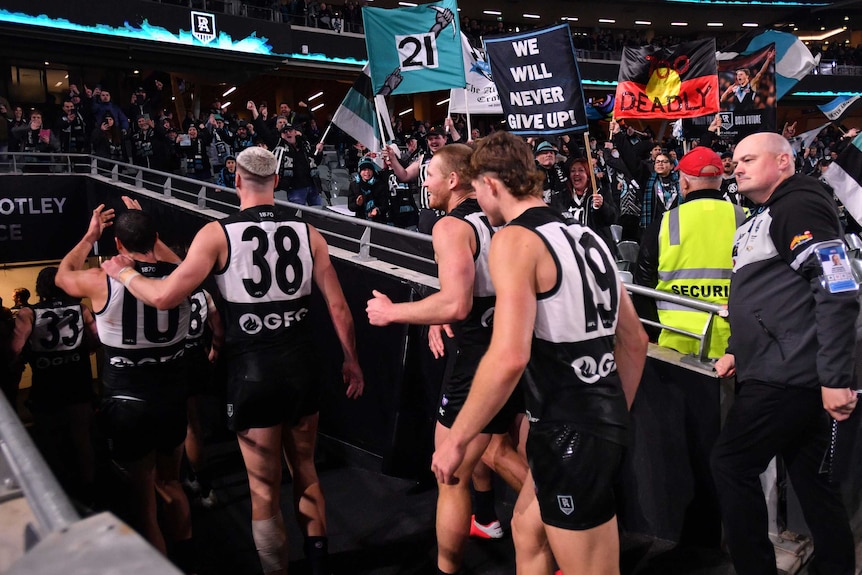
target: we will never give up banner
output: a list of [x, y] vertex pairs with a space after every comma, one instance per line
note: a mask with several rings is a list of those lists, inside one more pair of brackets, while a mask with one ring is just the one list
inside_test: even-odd
[[586, 130], [587, 122], [580, 76], [568, 25], [560, 25], [523, 34], [485, 39], [487, 55], [493, 80], [496, 84], [506, 122], [511, 133], [518, 135], [549, 135]]

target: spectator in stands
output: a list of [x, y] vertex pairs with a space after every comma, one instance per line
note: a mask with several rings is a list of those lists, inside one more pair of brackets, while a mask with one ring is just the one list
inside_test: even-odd
[[89, 138], [90, 134], [84, 119], [77, 109], [73, 101], [69, 99], [63, 102], [62, 108], [63, 112], [59, 119], [55, 125], [55, 132], [60, 142], [61, 150], [66, 153], [89, 153]]
[[534, 153], [539, 171], [544, 177], [543, 192], [543, 198], [546, 203], [549, 203], [553, 195], [562, 193], [568, 191], [569, 179], [568, 172], [563, 162], [557, 160], [557, 156], [558, 152], [557, 148], [547, 141], [542, 141], [535, 148]]
[[75, 106], [76, 111], [83, 117], [85, 125], [89, 128], [94, 125], [94, 117], [92, 111], [92, 91], [85, 84], [83, 94], [75, 83], [71, 83], [69, 87], [69, 94], [68, 98], [72, 101]]
[[[311, 119], [311, 117], [308, 112], [307, 103], [303, 101], [297, 103], [298, 110], [293, 110], [287, 102], [281, 102], [279, 106], [279, 116], [285, 118], [285, 123], [290, 124], [297, 128], [301, 135], [306, 137], [307, 126]], [[275, 127], [280, 130], [279, 126]]]
[[349, 32], [358, 33], [362, 33], [362, 20], [360, 8], [355, 0], [347, 0], [345, 3], [343, 13], [344, 21], [346, 25], [345, 30]]
[[236, 157], [232, 155], [226, 158], [224, 167], [217, 173], [216, 184], [222, 186], [230, 188], [235, 188], [236, 186], [235, 182], [236, 176]]
[[166, 136], [161, 125], [156, 123], [148, 114], [137, 117], [136, 123], [137, 129], [127, 136], [128, 140], [131, 159], [135, 165], [141, 166], [160, 171], [165, 171], [168, 165], [166, 154]]
[[417, 231], [419, 216], [419, 210], [415, 200], [414, 193], [415, 187], [398, 182], [391, 169], [388, 168], [389, 162], [385, 160], [387, 168], [380, 173], [379, 177], [388, 181], [389, 193], [389, 210], [391, 223], [397, 227], [413, 231]]
[[421, 152], [418, 145], [417, 135], [412, 134], [407, 136], [405, 144], [406, 152], [402, 153], [400, 158], [398, 160], [401, 164], [405, 168], [417, 160], [418, 157]]
[[641, 231], [645, 230], [658, 215], [677, 206], [680, 202], [679, 189], [679, 173], [673, 170], [672, 163], [668, 155], [664, 153], [660, 153], [655, 156], [654, 163], [654, 173], [648, 176], [645, 183], [641, 186], [643, 193], [642, 209], [640, 223]]
[[[651, 175], [655, 173], [655, 160], [657, 156], [663, 152], [667, 154], [660, 144], [654, 142], [649, 151], [649, 155], [641, 161], [639, 172], [642, 181], [644, 181]], [[675, 169], [675, 163], [671, 160], [671, 170]], [[671, 159], [669, 153], [667, 158]]]
[[219, 173], [224, 166], [226, 158], [233, 154], [233, 144], [235, 137], [226, 123], [223, 116], [219, 113], [210, 115], [205, 128], [209, 134], [209, 142], [207, 148], [207, 153], [214, 173]]
[[820, 156], [819, 151], [816, 145], [810, 145], [805, 151], [801, 160], [801, 165], [797, 171], [809, 176], [815, 177], [819, 177], [819, 164]]
[[216, 97], [211, 104], [210, 108], [207, 112], [207, 116], [208, 115], [222, 114], [222, 102], [220, 97]]
[[282, 23], [289, 23], [292, 15], [291, 5], [292, 3], [288, 0], [280, 0], [276, 5], [280, 18]]
[[567, 217], [576, 221], [582, 225], [588, 226], [602, 238], [613, 252], [615, 244], [610, 231], [610, 225], [617, 223], [618, 212], [607, 186], [600, 186], [594, 189], [591, 185], [589, 173], [591, 169], [591, 161], [586, 158], [576, 158], [567, 163], [568, 180], [565, 189], [551, 194], [548, 203], [551, 208]]
[[289, 124], [282, 128], [281, 137], [273, 152], [279, 160], [279, 178], [276, 190], [276, 198], [285, 200], [302, 205], [321, 206], [323, 202], [320, 193], [322, 187], [320, 183], [317, 166], [322, 159], [323, 144], [319, 143], [314, 147], [304, 138], [298, 134], [297, 129]]
[[295, 25], [304, 26], [308, 26], [309, 4], [309, 0], [295, 0], [292, 4], [293, 22]]
[[15, 134], [15, 129], [19, 127], [28, 125], [28, 121], [24, 114], [23, 108], [19, 105], [17, 105], [12, 108], [12, 112], [8, 122], [9, 136], [9, 152], [19, 152], [21, 144]]
[[[397, 161], [389, 161], [398, 181], [403, 182], [409, 182], [417, 180], [420, 193], [420, 214], [419, 231], [423, 233], [431, 233], [431, 229], [441, 214], [437, 211], [429, 208], [427, 191], [424, 187], [424, 183], [427, 173], [427, 167], [434, 153], [448, 143], [455, 143], [460, 141], [460, 136], [454, 126], [451, 118], [447, 117], [444, 125], [433, 126], [428, 132], [427, 141], [430, 151], [421, 155], [411, 164], [404, 169]], [[391, 148], [387, 146], [384, 150], [384, 158], [392, 156]]]
[[369, 153], [370, 151], [363, 142], [355, 142], [352, 146], [348, 148], [345, 154], [345, 166], [347, 170], [351, 175], [357, 173], [360, 159]]
[[182, 132], [187, 132], [189, 127], [198, 123], [194, 117], [193, 111], [187, 110], [184, 118], [180, 127]]
[[212, 172], [211, 165], [206, 150], [209, 140], [209, 134], [204, 130], [202, 124], [200, 127], [193, 125], [188, 127], [188, 133], [183, 137], [178, 137], [177, 142], [177, 150], [181, 157], [181, 161], [184, 161], [185, 173], [188, 177], [206, 181], [212, 179]]
[[316, 120], [312, 117], [308, 122], [305, 130], [303, 134], [310, 143], [314, 145], [321, 141], [321, 132], [317, 124]]
[[720, 189], [722, 196], [725, 200], [744, 207], [749, 208], [753, 207], [750, 201], [738, 192], [738, 185], [734, 173], [736, 165], [733, 161], [733, 154], [729, 151], [721, 153], [722, 168], [723, 166], [722, 179]]
[[317, 28], [332, 29], [332, 20], [333, 16], [332, 11], [326, 3], [321, 2], [318, 7], [316, 12]]
[[237, 126], [233, 146], [236, 153], [238, 153], [254, 145], [252, 134], [249, 131], [249, 124], [244, 120], [240, 120]]
[[649, 152], [654, 146], [653, 142], [645, 138], [645, 133], [636, 131], [631, 125], [624, 128], [613, 119], [610, 123], [610, 130], [613, 146], [619, 151], [620, 157], [625, 164], [630, 174], [641, 182], [645, 177], [641, 170], [641, 160], [646, 157]]
[[156, 89], [153, 96], [148, 95], [147, 91], [143, 86], [139, 86], [133, 95], [132, 93], [130, 105], [126, 114], [128, 118], [135, 119], [143, 115], [147, 115], [153, 118], [157, 118], [160, 114], [162, 108], [161, 101], [161, 92], [163, 85], [160, 81], [156, 80], [154, 84]]
[[359, 162], [358, 173], [354, 175], [350, 185], [348, 196], [348, 207], [359, 219], [366, 219], [380, 223], [389, 223], [389, 180], [378, 176], [378, 168], [373, 159], [366, 157]]
[[[59, 152], [61, 148], [59, 139], [54, 135], [52, 131], [44, 126], [41, 111], [35, 109], [30, 112], [29, 122], [23, 125], [13, 128], [12, 133], [17, 143], [17, 147], [20, 152], [31, 153], [44, 153]], [[50, 158], [37, 158], [32, 156], [28, 156], [23, 159], [28, 162], [49, 162]]]
[[92, 109], [94, 117], [99, 118], [104, 118], [106, 112], [110, 112], [115, 121], [118, 125], [120, 130], [124, 133], [129, 130], [129, 123], [128, 118], [119, 107], [111, 99], [111, 92], [97, 87], [94, 91], [92, 103]]
[[[119, 127], [116, 123], [114, 116], [109, 110], [103, 113], [99, 126], [95, 128], [91, 136], [91, 145], [93, 155], [121, 162], [125, 160], [122, 133]], [[107, 169], [111, 169], [111, 165], [107, 165]]]
[[[720, 188], [724, 169], [720, 157], [710, 148], [700, 145], [684, 156], [679, 165], [680, 190], [685, 202], [669, 211], [656, 216], [643, 235], [633, 282], [647, 287], [720, 305], [727, 305], [732, 264], [731, 249], [736, 228], [745, 220], [746, 214], [740, 206], [725, 201]], [[635, 296], [634, 301], [641, 317], [659, 321], [663, 324], [697, 334], [702, 334], [709, 316], [706, 312], [681, 309], [650, 298]], [[724, 353], [730, 333], [728, 320], [715, 316], [712, 320], [707, 353], [710, 358], [720, 358]], [[668, 330], [662, 330], [658, 337], [658, 343], [684, 354], [697, 354], [700, 343], [697, 339]], [[725, 270], [725, 274], [717, 274], [716, 270]]]
[[166, 171], [177, 174], [181, 173], [181, 167], [184, 161], [184, 157], [180, 154], [178, 144], [178, 134], [176, 129], [168, 124], [168, 127], [165, 132], [164, 151], [164, 155], [166, 159]]
[[0, 96], [0, 161], [4, 161], [6, 158], [6, 153], [9, 148], [9, 142], [11, 138], [11, 128], [10, 123], [12, 119], [11, 108], [9, 102], [4, 97]]
[[414, 124], [413, 133], [417, 139], [417, 143], [419, 148], [422, 153], [428, 153], [429, 150], [427, 140], [427, 129], [424, 123], [420, 121], [415, 121]]

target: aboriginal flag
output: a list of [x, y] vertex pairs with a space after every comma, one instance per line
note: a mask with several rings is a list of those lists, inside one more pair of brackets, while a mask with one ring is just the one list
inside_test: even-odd
[[683, 43], [667, 48], [652, 46], [624, 49], [619, 75], [614, 112], [614, 118], [673, 119], [695, 117], [717, 113], [719, 109], [718, 81], [714, 38]]

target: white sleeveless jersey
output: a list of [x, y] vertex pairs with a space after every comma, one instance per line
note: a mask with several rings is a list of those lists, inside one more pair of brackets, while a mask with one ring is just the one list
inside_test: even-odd
[[[268, 341], [273, 344], [292, 333], [305, 338], [306, 326], [304, 320], [307, 314], [313, 282], [313, 262], [308, 225], [295, 219], [291, 212], [279, 206], [260, 206], [250, 208], [221, 220], [229, 248], [229, 258], [225, 267], [216, 274], [215, 279], [225, 303], [225, 341], [236, 349], [236, 344], [245, 345]], [[301, 327], [302, 335], [296, 329]]]
[[[100, 339], [106, 351], [106, 359], [109, 366], [121, 368], [145, 365], [168, 363], [182, 357], [190, 319], [190, 305], [187, 298], [175, 308], [168, 310], [159, 310], [138, 300], [117, 280], [108, 277], [109, 294], [106, 306], [95, 314]], [[145, 276], [152, 278], [163, 278], [173, 271], [176, 265], [160, 262], [155, 264], [136, 262], [135, 269]]]
[[531, 358], [524, 376], [528, 414], [531, 421], [569, 422], [579, 428], [619, 443], [625, 443], [628, 414], [614, 358], [614, 339], [618, 317], [621, 284], [609, 249], [593, 231], [582, 225], [566, 220], [553, 209], [546, 207], [530, 208], [509, 224], [525, 227], [540, 236], [554, 260], [558, 271], [556, 285], [546, 293], [538, 294]]

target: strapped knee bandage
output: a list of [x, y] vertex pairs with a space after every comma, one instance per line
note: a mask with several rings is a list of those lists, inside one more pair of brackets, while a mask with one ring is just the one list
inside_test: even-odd
[[281, 514], [266, 520], [252, 520], [252, 534], [264, 574], [286, 569], [288, 563], [287, 558], [286, 532]]

